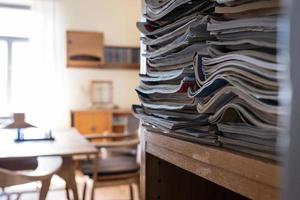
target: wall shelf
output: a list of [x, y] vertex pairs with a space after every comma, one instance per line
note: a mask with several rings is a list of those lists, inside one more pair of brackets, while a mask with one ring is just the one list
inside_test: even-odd
[[99, 67], [99, 68], [110, 69], [123, 69], [138, 70], [139, 68], [139, 64], [130, 64], [114, 63], [105, 63], [104, 65], [100, 66]]
[[95, 32], [73, 31], [67, 31], [67, 67], [75, 68], [96, 69], [134, 69], [138, 70], [139, 68], [140, 51], [139, 47], [112, 46], [108, 45], [104, 46], [104, 34], [101, 32]]

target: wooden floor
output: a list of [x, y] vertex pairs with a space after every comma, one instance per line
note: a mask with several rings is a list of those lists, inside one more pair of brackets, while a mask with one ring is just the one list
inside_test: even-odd
[[[129, 186], [127, 185], [122, 185], [122, 186], [99, 188], [96, 189], [95, 198], [96, 196], [95, 200], [130, 200]], [[64, 186], [64, 182], [58, 177], [54, 177], [52, 180], [51, 188], [49, 194], [48, 192], [47, 200], [66, 200], [66, 194], [64, 190], [63, 191]], [[20, 200], [38, 200], [38, 193], [36, 192], [31, 192], [33, 191], [38, 187], [37, 183], [34, 183], [30, 184], [26, 184], [21, 186], [17, 186], [9, 188], [6, 189], [7, 192], [13, 192], [26, 191], [21, 196]], [[80, 197], [81, 197], [83, 184], [82, 179], [77, 177], [78, 188]], [[138, 200], [137, 187], [135, 187], [134, 194], [134, 200]], [[0, 193], [0, 200], [6, 200], [8, 196], [4, 196], [3, 193]], [[10, 200], [12, 200], [16, 199], [16, 195], [12, 195]], [[88, 195], [86, 199], [90, 199]], [[90, 192], [89, 190], [88, 193]]]

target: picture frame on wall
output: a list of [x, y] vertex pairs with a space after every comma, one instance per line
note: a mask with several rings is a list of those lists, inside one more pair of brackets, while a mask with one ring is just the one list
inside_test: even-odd
[[93, 79], [90, 83], [90, 100], [92, 105], [95, 106], [103, 106], [112, 105], [113, 103], [113, 95], [112, 97], [113, 91], [113, 86], [112, 81], [94, 80]]

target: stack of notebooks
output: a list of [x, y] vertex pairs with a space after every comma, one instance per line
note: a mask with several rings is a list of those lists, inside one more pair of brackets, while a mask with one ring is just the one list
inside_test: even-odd
[[140, 76], [141, 82], [136, 90], [141, 101], [141, 105], [133, 105], [134, 113], [142, 120], [144, 126], [149, 130], [203, 143], [215, 145], [269, 159], [276, 160], [276, 139], [280, 130], [277, 124], [278, 117], [282, 110], [278, 102], [278, 93], [279, 83], [284, 77], [281, 73], [285, 69], [277, 62], [276, 55], [278, 46], [276, 42], [277, 29], [276, 25], [279, 11], [279, 4], [277, 0], [217, 0], [213, 1], [205, 0], [166, 0], [162, 1], [146, 0], [146, 22], [138, 22], [137, 26], [143, 34], [142, 40], [146, 47], [145, 55], [147, 62], [147, 73]]

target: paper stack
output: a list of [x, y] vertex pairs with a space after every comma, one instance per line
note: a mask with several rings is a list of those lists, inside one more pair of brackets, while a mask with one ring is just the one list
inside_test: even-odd
[[193, 59], [196, 52], [200, 55], [208, 56], [208, 51], [206, 41], [214, 39], [207, 30], [208, 17], [214, 10], [215, 3], [207, 0], [194, 1], [190, 0], [178, 0], [154, 1], [148, 0], [146, 3], [146, 11], [145, 15], [147, 22], [138, 22], [137, 26], [143, 34], [142, 41], [147, 47], [147, 51], [143, 53], [147, 61], [147, 75], [140, 75], [141, 81], [140, 85], [136, 90], [141, 101], [141, 106], [134, 105], [133, 109], [137, 116], [143, 121], [143, 125], [149, 130], [174, 136], [203, 143], [217, 145], [215, 131], [210, 125], [208, 121], [209, 115], [205, 114], [198, 114], [197, 109], [198, 99], [188, 97], [188, 90], [196, 88], [196, 81], [193, 66]]
[[279, 4], [277, 0], [217, 0], [213, 1], [203, 0], [194, 1], [190, 0], [146, 0], [146, 22], [138, 22], [137, 26], [143, 34], [142, 40], [146, 47], [145, 55], [147, 62], [147, 73], [140, 76], [141, 82], [136, 90], [141, 101], [141, 105], [133, 105], [134, 113], [142, 120], [144, 126], [149, 130], [203, 143], [216, 145], [261, 157], [276, 160], [276, 141], [280, 128], [277, 123], [279, 114], [283, 111], [278, 102], [279, 82], [285, 78], [282, 74], [284, 68], [276, 60], [277, 47], [277, 19], [279, 11]]
[[211, 35], [216, 37], [218, 40], [207, 42], [208, 46], [209, 58], [199, 55], [195, 56], [196, 64], [194, 67], [197, 84], [200, 89], [189, 92], [189, 96], [199, 99], [197, 107], [199, 113], [213, 114], [209, 117], [209, 122], [217, 125], [219, 134], [218, 140], [224, 147], [266, 158], [272, 159], [276, 159], [276, 140], [280, 129], [277, 125], [278, 115], [283, 111], [278, 102], [278, 93], [279, 83], [285, 78], [282, 74], [284, 68], [280, 64], [276, 62], [276, 55], [278, 46], [276, 42], [277, 38], [277, 16], [279, 12], [279, 4], [277, 0], [235, 0], [217, 0], [220, 5], [216, 6], [215, 13], [222, 15], [218, 18], [210, 19], [207, 28]]

